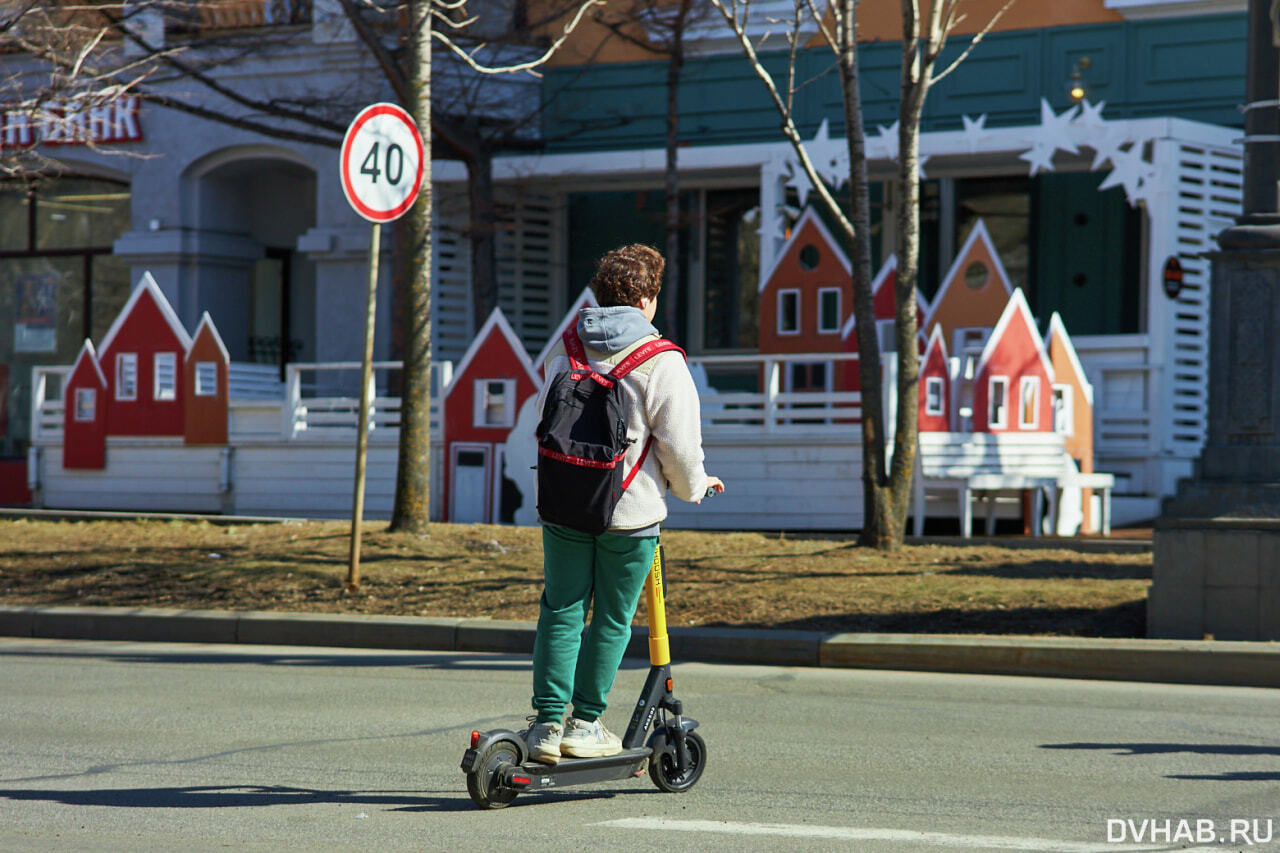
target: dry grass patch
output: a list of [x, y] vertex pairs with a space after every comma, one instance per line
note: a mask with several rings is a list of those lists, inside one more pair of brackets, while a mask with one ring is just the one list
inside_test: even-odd
[[[475, 525], [435, 525], [427, 537], [389, 533], [382, 523], [368, 524], [363, 539], [363, 588], [353, 595], [343, 592], [349, 523], [313, 522], [226, 527], [202, 522], [58, 522], [0, 520], [0, 602], [7, 604], [65, 604], [337, 612], [536, 620], [541, 580], [541, 543], [538, 529]], [[891, 555], [857, 547], [850, 538], [798, 538], [764, 534], [673, 531], [663, 534], [668, 560], [668, 617], [671, 625], [779, 627], [830, 631], [964, 632], [1142, 637], [1151, 553], [1108, 553], [954, 545], [909, 546]]]

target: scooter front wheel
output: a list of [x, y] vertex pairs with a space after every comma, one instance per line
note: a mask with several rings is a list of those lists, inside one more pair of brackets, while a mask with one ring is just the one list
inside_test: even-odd
[[699, 779], [705, 768], [707, 753], [705, 741], [697, 732], [689, 731], [686, 736], [686, 744], [690, 760], [689, 765], [682, 773], [678, 767], [673, 748], [669, 746], [649, 762], [649, 774], [653, 782], [660, 790], [670, 793], [678, 793], [690, 789]]
[[498, 740], [487, 747], [476, 759], [471, 770], [467, 774], [467, 786], [469, 795], [475, 804], [483, 809], [495, 809], [504, 807], [514, 800], [518, 793], [516, 789], [504, 786], [501, 781], [502, 773], [506, 768], [519, 764], [520, 756], [516, 745], [506, 740]]

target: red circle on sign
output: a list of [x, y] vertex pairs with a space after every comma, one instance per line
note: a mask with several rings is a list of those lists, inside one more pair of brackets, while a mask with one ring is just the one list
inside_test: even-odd
[[[388, 103], [379, 103], [367, 107], [358, 114], [349, 127], [343, 141], [340, 165], [341, 183], [344, 194], [351, 205], [362, 217], [375, 222], [387, 222], [399, 218], [415, 202], [420, 190], [425, 169], [423, 140], [413, 119], [402, 107]], [[404, 123], [412, 136], [418, 156], [416, 175], [412, 189], [405, 199], [389, 210], [378, 210], [369, 206], [358, 198], [351, 180], [348, 157], [358, 135], [365, 124], [372, 119], [384, 115], [390, 116]]]

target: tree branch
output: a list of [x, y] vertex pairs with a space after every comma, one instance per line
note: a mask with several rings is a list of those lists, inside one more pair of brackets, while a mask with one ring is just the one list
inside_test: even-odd
[[562, 33], [546, 50], [539, 58], [530, 61], [502, 67], [492, 67], [481, 65], [474, 59], [474, 55], [486, 46], [483, 42], [469, 53], [462, 49], [445, 34], [433, 29], [429, 35], [441, 42], [464, 61], [468, 66], [479, 73], [488, 75], [520, 72], [525, 71], [536, 74], [535, 69], [546, 63], [563, 44], [583, 19], [590, 8], [599, 5], [604, 5], [605, 0], [587, 0], [578, 9], [571, 21], [565, 27]]
[[1017, 0], [1006, 0], [1005, 4], [987, 23], [980, 32], [974, 35], [962, 53], [949, 65], [939, 73], [932, 76], [930, 81], [931, 85], [942, 79], [954, 71], [972, 52], [983, 39], [991, 32], [995, 25], [1008, 9], [1012, 7]]

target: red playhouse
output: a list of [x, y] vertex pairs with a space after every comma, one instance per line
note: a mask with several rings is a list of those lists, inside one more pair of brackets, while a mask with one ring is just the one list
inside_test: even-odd
[[512, 521], [521, 499], [521, 490], [503, 474], [505, 446], [524, 402], [539, 391], [541, 378], [500, 308], [494, 310], [469, 346], [443, 395], [444, 446], [443, 518], [456, 523]]

